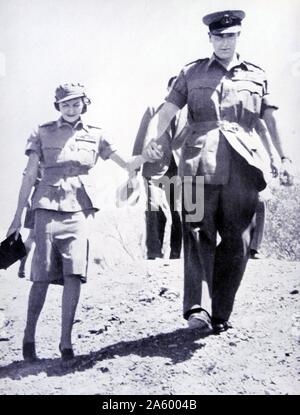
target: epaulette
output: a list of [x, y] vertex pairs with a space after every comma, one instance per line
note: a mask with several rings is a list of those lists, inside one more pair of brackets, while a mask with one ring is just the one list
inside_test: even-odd
[[259, 66], [247, 61], [244, 61], [245, 64], [251, 66], [252, 66], [257, 69], [258, 69], [263, 72], [265, 72], [263, 68], [259, 67]]
[[56, 124], [56, 121], [49, 121], [51, 122], [47, 122], [39, 125], [39, 127], [48, 127]]
[[203, 63], [210, 60], [208, 59], [210, 58], [202, 58], [198, 59], [187, 64], [184, 66], [186, 67], [199, 63]]

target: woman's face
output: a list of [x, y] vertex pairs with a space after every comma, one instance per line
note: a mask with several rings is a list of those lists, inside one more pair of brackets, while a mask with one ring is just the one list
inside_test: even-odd
[[84, 104], [82, 98], [75, 98], [70, 100], [59, 103], [59, 109], [64, 119], [69, 122], [73, 122], [80, 118], [80, 116], [82, 112]]

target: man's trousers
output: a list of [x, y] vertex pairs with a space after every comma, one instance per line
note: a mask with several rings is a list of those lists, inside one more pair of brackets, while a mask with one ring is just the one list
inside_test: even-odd
[[[258, 198], [257, 171], [236, 153], [232, 151], [229, 182], [224, 185], [204, 184], [204, 218], [197, 222], [189, 222], [187, 214], [192, 214], [187, 211], [183, 201], [183, 231], [184, 253], [184, 318], [188, 319], [193, 309], [203, 308], [214, 318], [222, 320], [228, 320], [232, 310], [236, 293], [244, 273], [249, 256], [251, 238], [254, 225], [254, 217]], [[196, 191], [195, 179], [192, 186], [192, 194]], [[222, 241], [217, 245], [217, 232]], [[184, 185], [183, 192], [187, 191]]]

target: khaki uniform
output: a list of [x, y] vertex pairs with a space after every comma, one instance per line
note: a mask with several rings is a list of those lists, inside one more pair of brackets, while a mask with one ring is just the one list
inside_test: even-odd
[[43, 176], [36, 193], [33, 202], [33, 209], [41, 208], [44, 209], [71, 212], [80, 211], [86, 209], [99, 209], [96, 199], [95, 189], [88, 176], [89, 170], [94, 167], [99, 157], [106, 161], [115, 150], [113, 145], [106, 136], [106, 134], [101, 128], [85, 125], [81, 120], [73, 127], [61, 118], [59, 120], [41, 125], [38, 128], [30, 137], [27, 144], [26, 151], [27, 156], [33, 150], [39, 155], [41, 167], [43, 171]]
[[[204, 218], [199, 222], [187, 222], [186, 217], [187, 212], [183, 210], [185, 276], [184, 289], [184, 317], [188, 318], [192, 311], [200, 307], [204, 308], [216, 319], [227, 320], [231, 313], [236, 292], [242, 278], [247, 262], [258, 192], [266, 186], [266, 170], [270, 164], [259, 150], [261, 146], [259, 138], [254, 129], [257, 121], [268, 107], [278, 108], [272, 102], [268, 90], [264, 71], [255, 65], [243, 60], [237, 54], [235, 62], [229, 70], [225, 69], [214, 54], [210, 59], [201, 59], [185, 66], [165, 100], [182, 108], [187, 104], [188, 112], [188, 124], [182, 133], [181, 141], [182, 153], [179, 169], [182, 176], [203, 176], [205, 181], [204, 192]], [[216, 235], [218, 231], [222, 239], [221, 243], [216, 247]], [[192, 192], [196, 191], [195, 185]]]
[[89, 170], [94, 167], [99, 157], [106, 161], [115, 150], [102, 129], [86, 125], [80, 120], [73, 126], [61, 119], [41, 125], [29, 138], [26, 148], [26, 155], [33, 151], [38, 154], [41, 168], [43, 172], [42, 177], [33, 197], [32, 208], [35, 212], [35, 225], [36, 248], [34, 254], [31, 273], [31, 280], [36, 281], [42, 281], [63, 284], [63, 276], [67, 274], [77, 274], [85, 283], [88, 254], [88, 217], [99, 208], [96, 199], [95, 189], [89, 179]]

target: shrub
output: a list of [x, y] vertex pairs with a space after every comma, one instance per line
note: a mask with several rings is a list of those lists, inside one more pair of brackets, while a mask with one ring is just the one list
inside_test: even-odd
[[280, 186], [271, 187], [272, 198], [267, 203], [266, 217], [265, 232], [262, 247], [263, 252], [268, 256], [295, 261], [296, 260], [300, 260], [300, 242], [299, 244], [300, 226], [299, 218], [300, 214], [300, 184], [298, 183], [291, 187]]

